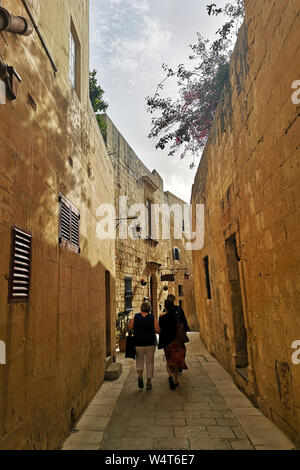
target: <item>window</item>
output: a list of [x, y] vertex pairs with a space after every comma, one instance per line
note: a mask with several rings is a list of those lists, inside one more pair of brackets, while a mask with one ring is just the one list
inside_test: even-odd
[[73, 252], [80, 253], [80, 245], [79, 230], [80, 214], [78, 210], [63, 196], [60, 193], [59, 198], [60, 209], [59, 236], [59, 241], [60, 245], [70, 248]]
[[69, 75], [70, 81], [74, 89], [76, 88], [76, 45], [74, 37], [72, 31], [70, 33], [70, 52], [69, 61], [70, 59], [69, 68]]
[[179, 306], [180, 310], [184, 311], [183, 310], [183, 301], [181, 300], [179, 300]]
[[183, 291], [183, 287], [182, 285], [178, 285], [178, 295], [179, 297], [183, 297], [184, 295]]
[[208, 300], [211, 300], [212, 296], [211, 295], [210, 275], [209, 270], [209, 259], [207, 255], [204, 259], [204, 266], [206, 279], [207, 295]]
[[10, 271], [9, 286], [8, 303], [22, 303], [29, 302], [30, 288], [31, 266], [32, 235], [25, 231], [14, 226], [13, 225], [11, 233], [11, 250]]
[[146, 202], [146, 211], [147, 229], [147, 233], [148, 237], [152, 238], [152, 215], [151, 206], [151, 202], [148, 198]]
[[132, 307], [133, 294], [132, 289], [132, 278], [125, 278], [125, 310], [130, 310], [134, 309]]
[[181, 261], [180, 260], [180, 253], [181, 255], [180, 249], [176, 248], [173, 248], [173, 260]]
[[70, 39], [69, 62], [69, 78], [73, 88], [76, 92], [80, 100], [81, 82], [81, 49], [79, 39], [75, 28], [72, 20], [71, 19]]

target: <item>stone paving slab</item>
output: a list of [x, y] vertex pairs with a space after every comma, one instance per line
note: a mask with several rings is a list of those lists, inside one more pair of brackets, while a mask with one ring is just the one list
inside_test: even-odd
[[126, 359], [120, 354], [118, 360], [123, 363], [123, 372], [120, 378], [114, 382], [105, 382], [76, 426], [76, 432], [71, 434], [63, 446], [64, 450], [206, 450], [238, 450], [293, 449], [293, 445], [283, 433], [261, 413], [250, 402], [235, 386], [230, 376], [207, 351], [201, 342], [198, 333], [192, 333], [187, 348], [187, 362], [189, 369], [179, 377], [180, 385], [176, 391], [170, 391], [167, 377], [165, 359], [161, 351], [157, 351], [155, 362], [155, 377], [152, 391], [140, 391], [137, 387], [137, 381], [134, 361]]

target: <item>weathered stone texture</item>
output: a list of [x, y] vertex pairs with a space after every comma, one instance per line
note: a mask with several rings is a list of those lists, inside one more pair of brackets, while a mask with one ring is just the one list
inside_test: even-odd
[[[299, 78], [300, 46], [300, 22], [299, 1], [266, 1], [250, 0], [246, 2], [246, 20], [240, 32], [231, 63], [230, 85], [224, 102], [220, 104], [211, 133], [196, 176], [192, 194], [193, 203], [205, 203], [205, 245], [203, 250], [193, 253], [196, 299], [201, 335], [209, 350], [233, 376], [238, 385], [288, 436], [299, 444], [300, 434], [300, 366], [292, 363], [292, 343], [300, 338], [299, 267], [300, 257], [299, 242], [300, 134], [299, 105], [292, 103], [292, 83]], [[209, 301], [206, 294], [206, 279], [203, 260], [208, 255], [212, 295]], [[242, 365], [247, 370], [248, 380], [242, 377], [235, 368]], [[234, 234], [236, 238], [237, 253], [234, 252]]]
[[[88, 75], [89, 56], [88, 43], [88, 1], [67, 0], [61, 1], [32, 0], [28, 2], [58, 68], [56, 77], [36, 32], [27, 37], [4, 33], [0, 37], [1, 59], [15, 68], [22, 78], [17, 100], [0, 107], [0, 232], [1, 246], [0, 269], [0, 337], [7, 345], [7, 365], [0, 367], [0, 449], [54, 449], [61, 443], [104, 379], [106, 355], [106, 307], [105, 270], [111, 273], [111, 310], [114, 316], [114, 241], [99, 241], [96, 236], [96, 210], [99, 204], [114, 202], [113, 170], [89, 100]], [[33, 237], [31, 298], [29, 304], [7, 305], [10, 249], [10, 231], [13, 224], [31, 232]], [[81, 254], [77, 255], [58, 246], [59, 190], [81, 211], [80, 231]], [[81, 44], [81, 83], [79, 100], [69, 81], [69, 45], [71, 16]], [[0, 4], [15, 15], [27, 16], [21, 1], [3, 0]], [[112, 321], [110, 342], [114, 345], [114, 319]], [[69, 163], [69, 156], [73, 161], [73, 169]]]

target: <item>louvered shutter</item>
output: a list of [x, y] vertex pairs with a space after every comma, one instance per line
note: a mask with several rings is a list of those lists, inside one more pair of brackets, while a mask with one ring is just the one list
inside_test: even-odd
[[29, 302], [30, 290], [31, 262], [32, 238], [31, 234], [14, 226], [13, 225], [11, 235], [11, 254], [10, 271], [9, 288], [8, 303], [20, 303]]
[[79, 229], [80, 213], [65, 197], [60, 194], [59, 198], [60, 206], [60, 229], [59, 240], [61, 245], [63, 242], [67, 242], [70, 246], [75, 247], [77, 252], [80, 253], [80, 244]]
[[70, 227], [71, 223], [70, 222], [70, 204], [67, 203], [66, 199], [61, 196], [60, 199], [60, 238], [65, 241], [70, 242], [70, 231], [71, 233]]
[[75, 209], [71, 207], [71, 244], [78, 247], [79, 249], [79, 224], [80, 216], [78, 211], [75, 211]]

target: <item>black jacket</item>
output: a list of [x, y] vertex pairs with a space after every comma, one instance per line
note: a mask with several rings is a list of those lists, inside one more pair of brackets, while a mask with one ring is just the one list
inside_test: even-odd
[[174, 306], [173, 310], [164, 315], [160, 317], [159, 321], [159, 325], [161, 330], [159, 337], [159, 342], [158, 349], [162, 349], [166, 347], [174, 341], [177, 335], [177, 314], [179, 317], [179, 321], [184, 324], [184, 328], [186, 332], [190, 330], [189, 329], [185, 315], [183, 310], [177, 306]]

